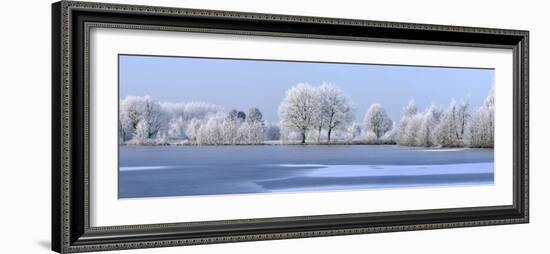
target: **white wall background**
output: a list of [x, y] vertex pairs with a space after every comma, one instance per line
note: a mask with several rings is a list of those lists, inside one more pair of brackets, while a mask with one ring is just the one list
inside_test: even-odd
[[[121, 253], [310, 253], [333, 253], [337, 252], [356, 253], [513, 253], [541, 253], [548, 249], [546, 231], [550, 225], [549, 173], [547, 166], [550, 157], [546, 153], [545, 143], [550, 143], [549, 131], [550, 123], [546, 111], [550, 104], [545, 99], [550, 96], [550, 78], [547, 74], [550, 70], [550, 31], [545, 23], [549, 22], [545, 1], [495, 1], [464, 0], [451, 2], [434, 0], [396, 1], [364, 1], [341, 0], [337, 1], [293, 0], [261, 1], [233, 0], [191, 0], [187, 1], [149, 0], [117, 0], [112, 2], [189, 7], [196, 8], [364, 19], [502, 28], [525, 29], [531, 31], [531, 87], [531, 115], [531, 224], [363, 235], [256, 242], [127, 251]], [[0, 253], [48, 253], [50, 241], [50, 49], [50, 1], [7, 1], [2, 4], [0, 51], [0, 173], [0, 234], [1, 238]]]

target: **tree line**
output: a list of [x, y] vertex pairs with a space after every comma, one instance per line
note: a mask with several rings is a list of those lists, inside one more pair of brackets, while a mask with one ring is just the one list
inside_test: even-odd
[[256, 108], [250, 108], [247, 113], [235, 109], [225, 113], [221, 106], [200, 102], [182, 102], [174, 103], [153, 101], [150, 96], [128, 96], [120, 101], [119, 120], [119, 144], [146, 145], [188, 144], [201, 145], [224, 145], [247, 144], [261, 144], [265, 140], [278, 139], [278, 127], [264, 121], [261, 111]]
[[254, 107], [244, 111], [234, 109], [227, 112], [220, 106], [201, 102], [156, 102], [148, 96], [128, 96], [120, 101], [119, 122], [119, 143], [124, 144], [147, 145], [181, 144], [202, 145], [216, 145], [263, 144], [267, 141], [274, 140], [289, 144], [397, 144], [405, 146], [444, 147], [493, 147], [494, 139], [494, 88], [492, 88], [481, 107], [472, 111], [468, 102], [452, 100], [446, 108], [433, 104], [421, 112], [412, 99], [403, 109], [400, 121], [396, 124], [388, 115], [381, 104], [375, 103], [370, 106], [361, 123], [355, 121], [354, 109], [349, 98], [335, 85], [326, 83], [316, 86], [301, 82], [288, 90], [278, 109], [280, 123], [271, 123], [264, 120], [261, 110]]
[[482, 106], [472, 113], [469, 108], [469, 104], [465, 101], [458, 103], [453, 99], [446, 109], [432, 104], [423, 112], [419, 112], [414, 101], [410, 101], [403, 111], [402, 117], [400, 122], [399, 141], [400, 145], [415, 146], [470, 147], [479, 147], [492, 148], [494, 145], [494, 88], [492, 88], [489, 93]]
[[397, 125], [390, 118], [381, 104], [376, 103], [371, 105], [366, 113], [360, 126], [353, 121], [353, 109], [350, 101], [340, 89], [330, 84], [323, 84], [317, 87], [306, 83], [301, 83], [288, 90], [285, 98], [279, 108], [283, 140], [297, 141], [303, 144], [309, 142], [322, 143], [321, 134], [327, 135], [323, 142], [331, 143], [331, 133], [338, 133], [338, 141], [349, 143], [368, 144], [398, 144], [404, 146], [443, 147], [481, 147], [490, 148], [494, 146], [494, 88], [492, 88], [481, 107], [471, 112], [469, 102], [462, 100], [459, 104], [453, 99], [447, 108], [433, 104], [423, 111], [418, 109], [413, 99], [403, 109], [400, 121]]

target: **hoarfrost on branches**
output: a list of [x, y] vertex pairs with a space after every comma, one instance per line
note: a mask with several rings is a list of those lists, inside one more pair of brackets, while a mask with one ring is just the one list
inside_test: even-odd
[[392, 123], [392, 128], [388, 131], [379, 139], [381, 145], [382, 144], [397, 144], [399, 136], [398, 137], [399, 132], [398, 128], [396, 126], [395, 122]]
[[470, 112], [469, 104], [465, 99], [458, 103], [453, 99], [448, 107], [444, 109], [432, 103], [424, 112], [420, 112], [412, 99], [403, 110], [402, 116], [399, 125], [399, 133], [398, 144], [405, 146], [444, 147], [493, 147], [493, 140], [489, 138], [484, 138], [491, 136], [491, 127], [486, 128], [480, 127], [484, 121], [487, 126], [492, 126], [490, 120], [486, 121], [493, 114], [494, 108], [490, 106], [491, 93], [483, 107], [478, 110], [473, 116]]
[[378, 142], [378, 138], [374, 132], [369, 130], [364, 133], [364, 135], [363, 139], [365, 143], [370, 144], [377, 144]]
[[402, 145], [409, 145], [411, 144], [413, 139], [410, 134], [406, 131], [409, 122], [413, 116], [417, 114], [418, 110], [417, 106], [415, 101], [411, 99], [408, 103], [406, 107], [403, 109], [399, 125], [399, 144]]
[[422, 116], [422, 120], [420, 124], [420, 127], [417, 134], [418, 138], [416, 140], [416, 144], [420, 146], [430, 147], [437, 144], [436, 137], [436, 132], [435, 132], [437, 124], [439, 123], [442, 111], [439, 107], [432, 103], [429, 108], [426, 109]]
[[281, 121], [281, 126], [290, 130], [294, 130], [299, 131], [301, 139], [300, 143], [304, 144], [306, 140], [306, 134], [312, 127], [314, 118], [315, 107], [317, 103], [315, 102], [316, 92], [315, 88], [309, 84], [305, 83], [300, 83], [287, 91], [284, 99], [279, 106], [279, 114]]
[[[320, 86], [315, 87], [306, 83], [301, 83], [287, 90], [286, 96], [279, 107], [279, 114], [281, 121], [281, 127], [286, 128], [285, 133], [290, 133], [294, 131], [299, 132], [301, 145], [305, 143], [307, 138], [311, 139], [314, 135], [317, 143], [321, 143], [323, 138], [321, 137], [326, 135], [326, 142], [330, 143], [334, 131], [340, 129], [344, 131], [353, 120], [353, 110], [348, 97], [344, 95], [342, 91], [334, 85], [325, 83]], [[316, 131], [315, 135], [310, 131]]]
[[376, 137], [376, 142], [387, 132], [391, 130], [393, 124], [391, 120], [384, 109], [381, 104], [376, 103], [371, 105], [365, 116], [363, 122], [365, 132], [370, 132], [374, 133]]
[[326, 83], [317, 88], [320, 104], [319, 108], [323, 115], [322, 120], [325, 124], [324, 125], [327, 130], [327, 142], [330, 143], [333, 130], [340, 128], [344, 129], [354, 120], [353, 110], [350, 102], [347, 96], [345, 96], [341, 90], [334, 85]]
[[347, 143], [352, 143], [360, 141], [359, 139], [362, 133], [362, 130], [360, 125], [354, 122], [347, 128], [346, 133], [346, 137], [345, 139]]
[[462, 132], [461, 125], [461, 116], [460, 109], [455, 100], [452, 100], [447, 110], [443, 113], [440, 121], [436, 128], [436, 139], [438, 144], [443, 147], [460, 147], [464, 145]]
[[466, 134], [469, 146], [473, 147], [477, 147], [490, 148], [494, 147], [494, 86], [493, 86], [484, 102], [483, 106], [478, 109], [473, 115], [472, 119], [468, 125], [467, 128]]
[[145, 144], [154, 143], [153, 141], [164, 126], [163, 125], [165, 122], [164, 115], [159, 104], [155, 102], [148, 96], [141, 97], [137, 96], [127, 96], [121, 103], [120, 119], [121, 123], [119, 124], [123, 138], [122, 139], [123, 141], [131, 139], [135, 144]]

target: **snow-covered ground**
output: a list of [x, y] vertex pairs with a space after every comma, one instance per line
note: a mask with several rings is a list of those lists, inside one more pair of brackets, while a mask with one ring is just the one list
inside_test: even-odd
[[180, 166], [127, 166], [123, 167], [119, 167], [120, 171], [131, 171], [148, 170], [152, 170], [167, 169], [179, 167], [182, 167]]

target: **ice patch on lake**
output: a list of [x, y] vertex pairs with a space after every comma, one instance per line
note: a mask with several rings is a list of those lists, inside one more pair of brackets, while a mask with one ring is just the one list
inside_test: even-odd
[[312, 168], [310, 167], [319, 168], [326, 167], [329, 165], [317, 164], [276, 164], [275, 166], [283, 167], [296, 168]]
[[423, 184], [376, 184], [354, 185], [335, 185], [325, 186], [303, 187], [298, 187], [290, 188], [269, 190], [273, 193], [285, 193], [292, 192], [296, 193], [305, 192], [323, 192], [327, 191], [336, 192], [363, 191], [371, 189], [385, 189], [389, 190], [399, 188], [417, 189], [434, 188], [441, 188], [464, 187], [470, 187], [481, 186], [491, 184], [487, 182], [461, 182], [457, 183], [445, 183]]
[[425, 149], [419, 150], [417, 151], [428, 152], [454, 152], [467, 150], [469, 148], [458, 148], [454, 149]]
[[174, 168], [174, 166], [127, 166], [125, 167], [119, 167], [120, 171], [130, 171], [147, 170], [152, 170], [165, 169]]
[[279, 167], [292, 167], [301, 168], [306, 167], [315, 169], [307, 174], [307, 176], [314, 177], [348, 177], [371, 176], [404, 176], [427, 175], [440, 175], [463, 174], [470, 174], [493, 173], [494, 169], [494, 163], [467, 163], [463, 164], [443, 164], [421, 165], [334, 165], [312, 164], [280, 164]]

